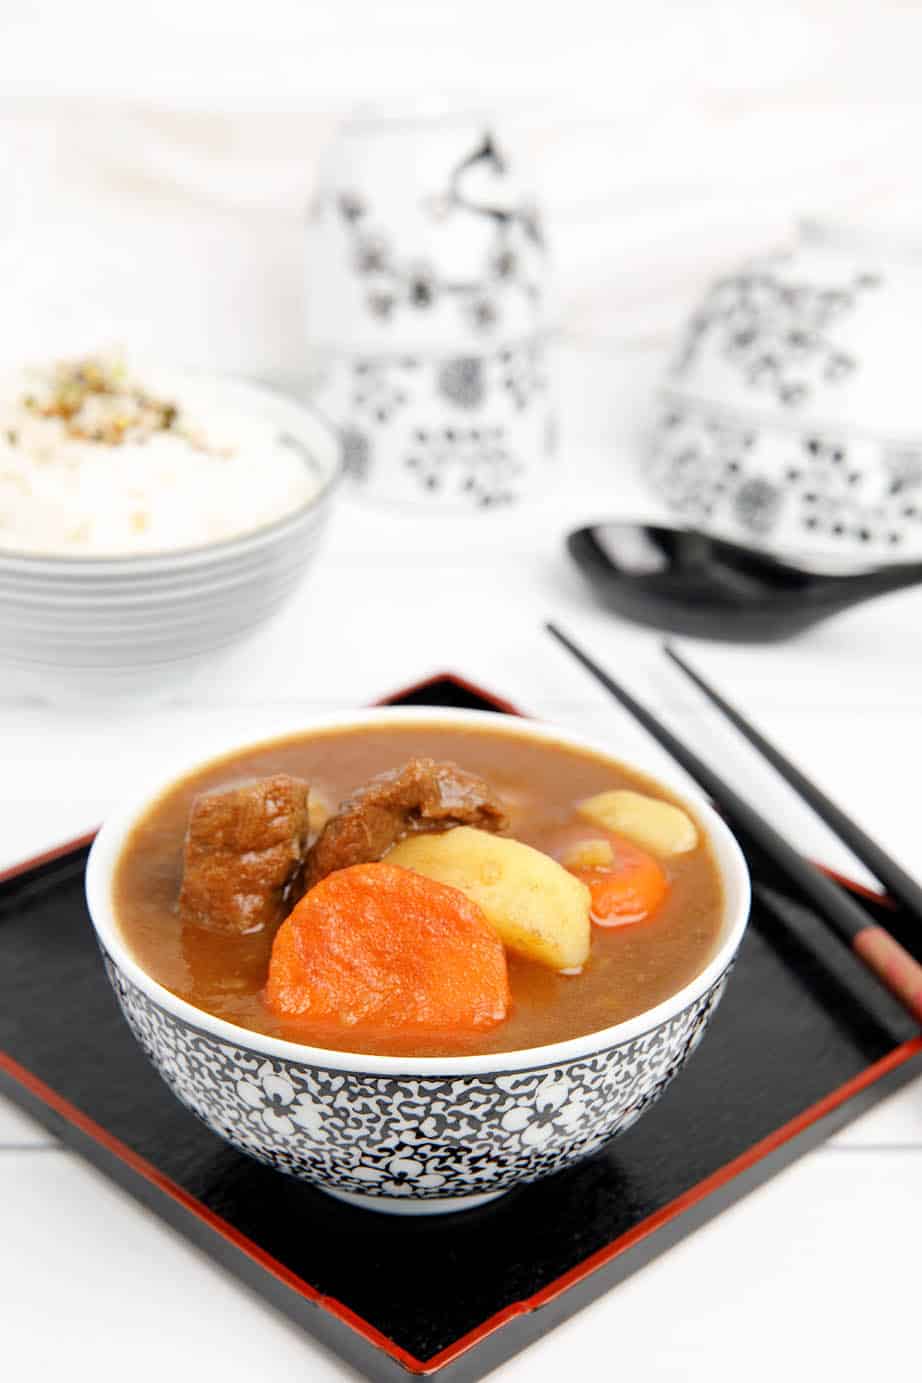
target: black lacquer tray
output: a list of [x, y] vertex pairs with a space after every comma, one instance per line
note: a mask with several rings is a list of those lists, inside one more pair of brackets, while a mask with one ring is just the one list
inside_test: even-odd
[[[922, 1043], [913, 1024], [797, 899], [786, 899], [784, 926], [756, 909], [728, 991], [700, 1049], [663, 1098], [633, 1129], [587, 1162], [484, 1208], [451, 1216], [406, 1220], [348, 1207], [244, 1158], [225, 1145], [177, 1103], [136, 1046], [109, 991], [82, 898], [88, 837], [0, 876], [0, 1089], [260, 1294], [375, 1380], [437, 1374], [440, 1380], [474, 1380], [648, 1261], [922, 1070]], [[406, 704], [514, 708], [449, 675], [391, 698]], [[909, 920], [868, 894], [858, 895], [909, 946], [916, 940]], [[751, 861], [758, 880], [775, 884], [763, 862]]]

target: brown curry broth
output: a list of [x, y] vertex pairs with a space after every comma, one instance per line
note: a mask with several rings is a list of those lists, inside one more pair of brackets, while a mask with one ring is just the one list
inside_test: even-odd
[[638, 925], [608, 929], [593, 926], [591, 957], [581, 976], [566, 977], [512, 955], [508, 959], [513, 1005], [508, 1020], [486, 1033], [428, 1040], [372, 1037], [354, 1030], [322, 1031], [279, 1021], [265, 1006], [262, 998], [273, 934], [233, 939], [181, 926], [175, 909], [181, 877], [183, 841], [190, 802], [198, 792], [281, 771], [309, 780], [312, 790], [334, 805], [359, 783], [416, 755], [453, 760], [487, 778], [500, 794], [510, 815], [510, 835], [553, 854], [566, 843], [601, 834], [575, 816], [573, 804], [586, 796], [615, 787], [630, 787], [667, 797], [657, 784], [609, 759], [531, 737], [526, 733], [409, 724], [384, 728], [359, 727], [285, 738], [214, 762], [163, 795], [133, 831], [118, 863], [114, 887], [115, 908], [122, 935], [143, 970], [189, 1003], [246, 1028], [282, 1038], [345, 1050], [428, 1056], [513, 1050], [568, 1039], [625, 1020], [668, 998], [702, 971], [716, 949], [722, 914], [722, 886], [708, 845], [666, 863], [671, 891], [653, 919]]

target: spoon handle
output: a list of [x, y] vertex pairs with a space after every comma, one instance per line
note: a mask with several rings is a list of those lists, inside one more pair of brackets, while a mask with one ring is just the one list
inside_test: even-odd
[[845, 582], [850, 581], [864, 586], [868, 594], [883, 594], [896, 591], [922, 583], [922, 562], [896, 563], [891, 565], [880, 567], [866, 573], [853, 576], [840, 578]]

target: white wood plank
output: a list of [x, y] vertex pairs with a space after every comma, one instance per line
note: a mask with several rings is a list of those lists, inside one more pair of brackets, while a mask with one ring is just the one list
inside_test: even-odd
[[[171, 1230], [73, 1155], [63, 1152], [0, 1154], [4, 1206], [0, 1282], [4, 1303], [4, 1367], [11, 1377], [38, 1379], [65, 1372], [73, 1379], [124, 1380], [127, 1370], [138, 1383], [162, 1383], [163, 1377], [210, 1377], [217, 1366], [225, 1383], [276, 1376], [342, 1383], [358, 1376], [249, 1293]], [[53, 1311], [54, 1329], [48, 1329], [49, 1310]]]
[[915, 1352], [916, 1282], [914, 1241], [922, 1229], [922, 1198], [918, 1193], [922, 1151], [898, 1153], [814, 1154], [721, 1216], [494, 1374], [495, 1383], [550, 1383], [564, 1375], [592, 1377], [604, 1358], [619, 1375], [656, 1383], [744, 1377], [752, 1383], [774, 1383], [779, 1378], [837, 1378], [849, 1383], [898, 1376]]
[[[914, 1245], [922, 1231], [922, 1199], [918, 1194], [922, 1152], [813, 1154], [494, 1373], [498, 1383], [557, 1381], [562, 1375], [597, 1377], [601, 1359], [616, 1361], [618, 1374], [658, 1383], [695, 1378], [734, 1379], [744, 1357], [747, 1380], [772, 1383], [797, 1359], [797, 1377], [897, 1377], [913, 1355], [916, 1281]], [[69, 1154], [6, 1154], [0, 1162], [5, 1184], [4, 1251], [0, 1256], [0, 1292], [4, 1301], [4, 1359], [12, 1375], [40, 1378], [65, 1370], [76, 1379], [123, 1379], [126, 1358], [138, 1383], [157, 1383], [182, 1360], [183, 1377], [211, 1370], [217, 1357], [226, 1383], [273, 1375], [335, 1381], [355, 1377], [348, 1369], [244, 1291], [173, 1233]], [[54, 1303], [55, 1330], [47, 1329], [49, 1303]], [[861, 1326], [871, 1321], [888, 1322], [885, 1331]], [[777, 1326], [765, 1329], [767, 1311]]]

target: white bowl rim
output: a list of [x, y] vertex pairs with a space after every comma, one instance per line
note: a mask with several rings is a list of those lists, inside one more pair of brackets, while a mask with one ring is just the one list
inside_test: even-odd
[[91, 571], [97, 575], [142, 573], [157, 567], [198, 565], [237, 553], [268, 540], [298, 523], [326, 503], [341, 481], [343, 472], [335, 426], [308, 403], [280, 390], [252, 380], [211, 371], [191, 369], [157, 372], [178, 382], [185, 379], [226, 391], [243, 401], [275, 407], [291, 416], [323, 473], [317, 490], [293, 509], [266, 523], [220, 540], [142, 553], [88, 554], [20, 551], [0, 546], [0, 571], [72, 575]]
[[238, 738], [201, 761], [183, 763], [133, 795], [106, 818], [92, 846], [86, 868], [86, 893], [90, 916], [98, 938], [121, 972], [155, 1004], [189, 1025], [230, 1045], [293, 1063], [387, 1077], [470, 1076], [551, 1066], [601, 1052], [641, 1036], [684, 1011], [708, 991], [729, 966], [740, 944], [749, 917], [750, 887], [748, 868], [734, 835], [706, 799], [632, 757], [628, 765], [660, 783], [690, 808], [706, 832], [720, 870], [725, 896], [723, 937], [717, 951], [702, 971], [670, 998], [626, 1021], [574, 1038], [541, 1046], [486, 1054], [413, 1058], [333, 1050], [275, 1038], [236, 1025], [185, 1002], [150, 977], [132, 956], [119, 931], [112, 903], [112, 885], [115, 867], [130, 831], [156, 799], [182, 778], [239, 750], [266, 747], [302, 734], [373, 725], [434, 725], [489, 728], [501, 734], [552, 741], [620, 761], [605, 745], [559, 726], [489, 711], [425, 707], [390, 707], [349, 711], [310, 719], [299, 731], [241, 744]]

